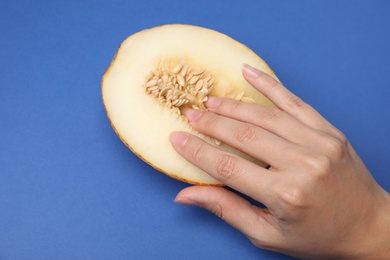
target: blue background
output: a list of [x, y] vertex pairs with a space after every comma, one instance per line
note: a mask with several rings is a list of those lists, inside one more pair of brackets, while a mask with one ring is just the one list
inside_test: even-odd
[[146, 165], [121, 143], [110, 126], [102, 104], [100, 88], [101, 78], [120, 43], [129, 35], [145, 28], [168, 23], [182, 23], [199, 25], [220, 31], [246, 44], [266, 60], [286, 86], [317, 109], [330, 121], [345, 133], [376, 179], [386, 190], [390, 190], [389, 166], [390, 142], [389, 110], [390, 30], [389, 1], [248, 1], [109, 1], [39, 1], [2, 0], [0, 4], [0, 259], [270, 259], [292, 259], [286, 256], [255, 248], [245, 237], [210, 213], [199, 208], [180, 205], [173, 202], [174, 197], [186, 184], [169, 178]]

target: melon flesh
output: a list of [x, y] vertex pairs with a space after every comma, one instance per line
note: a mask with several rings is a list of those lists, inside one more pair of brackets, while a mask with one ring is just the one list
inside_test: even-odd
[[192, 128], [183, 115], [179, 115], [177, 109], [168, 108], [159, 102], [157, 98], [145, 92], [145, 85], [151, 77], [152, 71], [171, 70], [178, 64], [185, 64], [194, 69], [202, 69], [213, 76], [213, 87], [208, 95], [234, 98], [243, 93], [247, 97], [262, 105], [269, 106], [274, 106], [272, 102], [258, 92], [243, 79], [241, 72], [241, 64], [246, 63], [258, 68], [276, 78], [275, 74], [261, 58], [244, 45], [223, 34], [209, 29], [187, 25], [172, 24], [152, 28], [133, 34], [122, 43], [103, 77], [102, 84], [102, 90], [103, 102], [109, 119], [114, 129], [123, 142], [136, 154], [142, 159], [158, 170], [172, 177], [189, 183], [203, 185], [221, 185], [218, 181], [184, 159], [172, 148], [169, 139], [170, 134], [174, 131], [185, 131], [198, 136], [218, 148], [232, 152], [263, 166], [264, 164], [224, 144], [203, 135]]

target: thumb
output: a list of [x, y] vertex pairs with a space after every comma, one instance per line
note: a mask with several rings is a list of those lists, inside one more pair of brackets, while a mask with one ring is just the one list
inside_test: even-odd
[[268, 249], [273, 248], [272, 241], [276, 241], [278, 232], [277, 234], [275, 227], [272, 225], [274, 217], [269, 213], [267, 209], [263, 209], [252, 204], [243, 198], [233, 192], [221, 187], [199, 186], [192, 186], [182, 190], [176, 197], [174, 201], [178, 203], [189, 205], [195, 205], [201, 207], [210, 211], [232, 226], [239, 230], [245, 235], [257, 246]]

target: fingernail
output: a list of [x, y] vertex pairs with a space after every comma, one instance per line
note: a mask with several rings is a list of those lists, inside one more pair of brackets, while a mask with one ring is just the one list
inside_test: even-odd
[[173, 132], [170, 137], [170, 140], [173, 145], [174, 146], [179, 148], [184, 147], [186, 143], [188, 140], [188, 134], [181, 132]]
[[214, 97], [210, 96], [207, 101], [206, 104], [207, 107], [210, 108], [215, 108], [219, 106], [222, 101], [222, 98], [218, 97]]
[[260, 76], [261, 72], [260, 70], [256, 69], [251, 66], [247, 64], [243, 64], [242, 66], [242, 70], [246, 75], [247, 76], [251, 78], [256, 78]]
[[185, 115], [188, 119], [190, 122], [194, 122], [196, 121], [200, 118], [203, 113], [201, 110], [195, 109], [188, 109], [185, 113]]
[[198, 202], [187, 198], [176, 198], [175, 197], [174, 202], [181, 204], [193, 206], [198, 206], [199, 204]]

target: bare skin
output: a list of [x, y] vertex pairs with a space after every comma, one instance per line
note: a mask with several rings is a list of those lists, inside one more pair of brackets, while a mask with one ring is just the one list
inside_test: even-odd
[[210, 98], [206, 104], [209, 111], [190, 110], [185, 113], [192, 126], [201, 132], [224, 142], [270, 165], [268, 170], [236, 156], [222, 151], [187, 133], [181, 132], [172, 133], [171, 142], [176, 151], [186, 159], [226, 185], [264, 204], [266, 208], [257, 207], [235, 193], [221, 187], [192, 186], [184, 189], [175, 198], [176, 202], [189, 205], [196, 205], [211, 211], [244, 234], [258, 247], [287, 254], [306, 259], [390, 259], [390, 194], [379, 186], [344, 135], [327, 121], [315, 110], [292, 93], [280, 83], [264, 73], [247, 65], [243, 65], [243, 75], [250, 84], [276, 104], [279, 109], [241, 102], [229, 99]]

